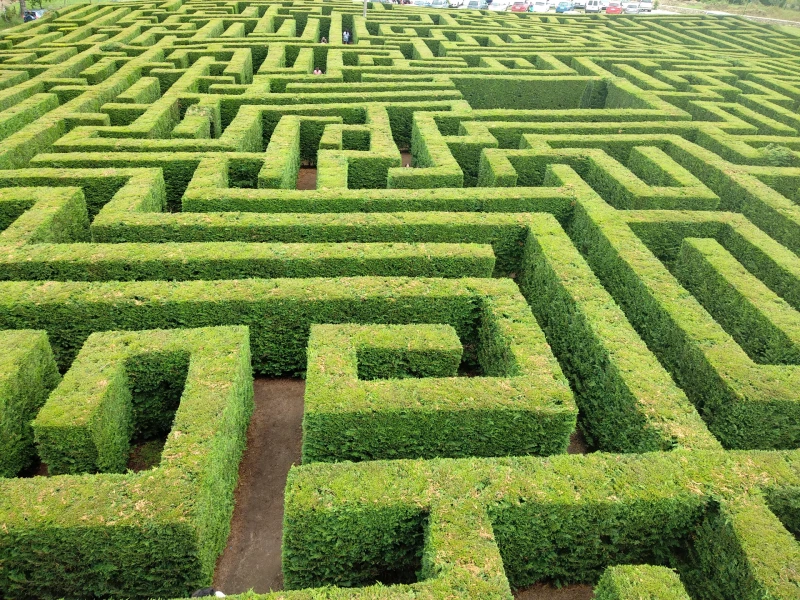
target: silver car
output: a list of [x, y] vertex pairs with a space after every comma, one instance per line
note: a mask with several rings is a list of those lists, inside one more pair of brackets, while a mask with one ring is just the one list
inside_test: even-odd
[[623, 12], [626, 14], [637, 14], [641, 12], [639, 2], [628, 2], [623, 5]]

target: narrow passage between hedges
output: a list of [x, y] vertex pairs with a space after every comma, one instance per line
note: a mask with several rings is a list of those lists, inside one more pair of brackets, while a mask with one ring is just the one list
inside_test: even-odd
[[556, 588], [550, 585], [542, 584], [536, 584], [528, 588], [518, 591], [514, 593], [515, 600], [590, 600], [594, 597], [592, 585], [580, 584], [570, 585], [560, 588]]
[[[300, 464], [303, 406], [305, 383], [302, 379], [281, 379], [257, 378], [254, 382], [255, 409], [248, 429], [246, 450], [240, 465], [235, 508], [227, 545], [217, 564], [214, 580], [214, 586], [228, 594], [245, 592], [251, 588], [260, 593], [284, 589], [281, 568], [281, 545], [284, 491], [287, 474], [292, 464]], [[559, 590], [548, 586], [539, 585], [515, 593], [516, 600], [584, 600], [592, 597], [591, 586], [568, 586]], [[577, 430], [571, 437], [569, 453], [586, 453], [586, 442]]]
[[239, 467], [239, 480], [235, 498], [236, 502], [227, 545], [217, 564], [213, 585], [227, 594], [244, 592], [252, 588], [257, 592], [284, 589], [281, 568], [281, 545], [284, 491], [287, 474], [291, 465], [300, 463], [303, 404], [305, 381], [298, 379], [277, 379], [257, 378], [254, 383], [255, 409], [248, 429], [246, 450]]
[[296, 189], [301, 190], [312, 190], [316, 189], [317, 171], [316, 167], [301, 167], [298, 174]]

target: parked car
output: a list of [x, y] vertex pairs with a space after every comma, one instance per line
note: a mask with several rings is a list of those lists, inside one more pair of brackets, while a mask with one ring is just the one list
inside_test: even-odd
[[512, 3], [510, 8], [511, 12], [528, 12], [529, 7], [529, 3], [523, 0], [517, 0]]
[[45, 10], [25, 10], [23, 17], [23, 22], [28, 22], [36, 20], [42, 17], [46, 12]]
[[586, 14], [587, 13], [601, 13], [601, 5], [600, 0], [587, 0], [587, 2], [584, 10]]
[[449, 6], [448, 0], [432, 0], [432, 2], [430, 6], [433, 8], [448, 8]]
[[571, 2], [567, 1], [561, 1], [556, 7], [556, 13], [565, 13], [573, 10], [573, 6]]
[[573, 5], [573, 9], [585, 9], [586, 7], [586, 0], [576, 0], [572, 3]]
[[652, 0], [646, 0], [639, 2], [639, 8], [640, 12], [651, 12], [653, 9], [653, 4]]
[[511, 5], [511, 2], [508, 0], [495, 0], [489, 5], [488, 10], [498, 12], [507, 11]]
[[450, 8], [458, 8], [462, 6], [463, 4], [463, 0], [448, 0], [448, 1]]
[[412, 5], [419, 7], [430, 7], [432, 2], [432, 0], [414, 0]]
[[529, 12], [541, 13], [545, 13], [549, 11], [549, 6], [546, 0], [535, 0], [529, 7]]
[[462, 9], [484, 10], [488, 8], [488, 3], [484, 0], [467, 0], [469, 1], [459, 7]]
[[623, 14], [623, 8], [621, 3], [616, 1], [611, 1], [608, 5], [605, 10], [606, 15], [617, 14]]
[[623, 5], [623, 12], [626, 14], [638, 14], [640, 11], [639, 2], [628, 2]]

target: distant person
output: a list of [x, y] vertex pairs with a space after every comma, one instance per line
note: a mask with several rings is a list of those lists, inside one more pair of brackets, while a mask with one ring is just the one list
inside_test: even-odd
[[349, 31], [348, 30], [344, 30], [342, 35], [343, 43], [345, 44], [349, 44], [350, 42], [351, 35]]
[[223, 598], [227, 596], [224, 593], [211, 587], [207, 587], [196, 591], [192, 594], [191, 598], [200, 597], [212, 597]]
[[327, 38], [323, 36], [320, 40], [320, 43], [327, 44], [328, 42]]
[[315, 68], [313, 72], [313, 74], [317, 75], [321, 75], [322, 73], [322, 72], [319, 68]]

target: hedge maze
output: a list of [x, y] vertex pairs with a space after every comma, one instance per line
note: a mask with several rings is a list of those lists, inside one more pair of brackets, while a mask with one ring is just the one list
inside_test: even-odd
[[[253, 404], [253, 376], [306, 376], [302, 464], [291, 469], [285, 493], [283, 564], [286, 591], [248, 598], [504, 598], [536, 582], [591, 583], [599, 600], [797, 600], [800, 589], [800, 35], [731, 17], [587, 17], [438, 10], [371, 3], [368, 17], [346, 0], [137, 0], [70, 6], [0, 35], [0, 598], [180, 598], [209, 583], [228, 536], [238, 469]], [[133, 440], [166, 439], [158, 466], [141, 472], [126, 469]], [[592, 452], [566, 454], [577, 427]], [[50, 476], [30, 476], [37, 459], [46, 463]]]

